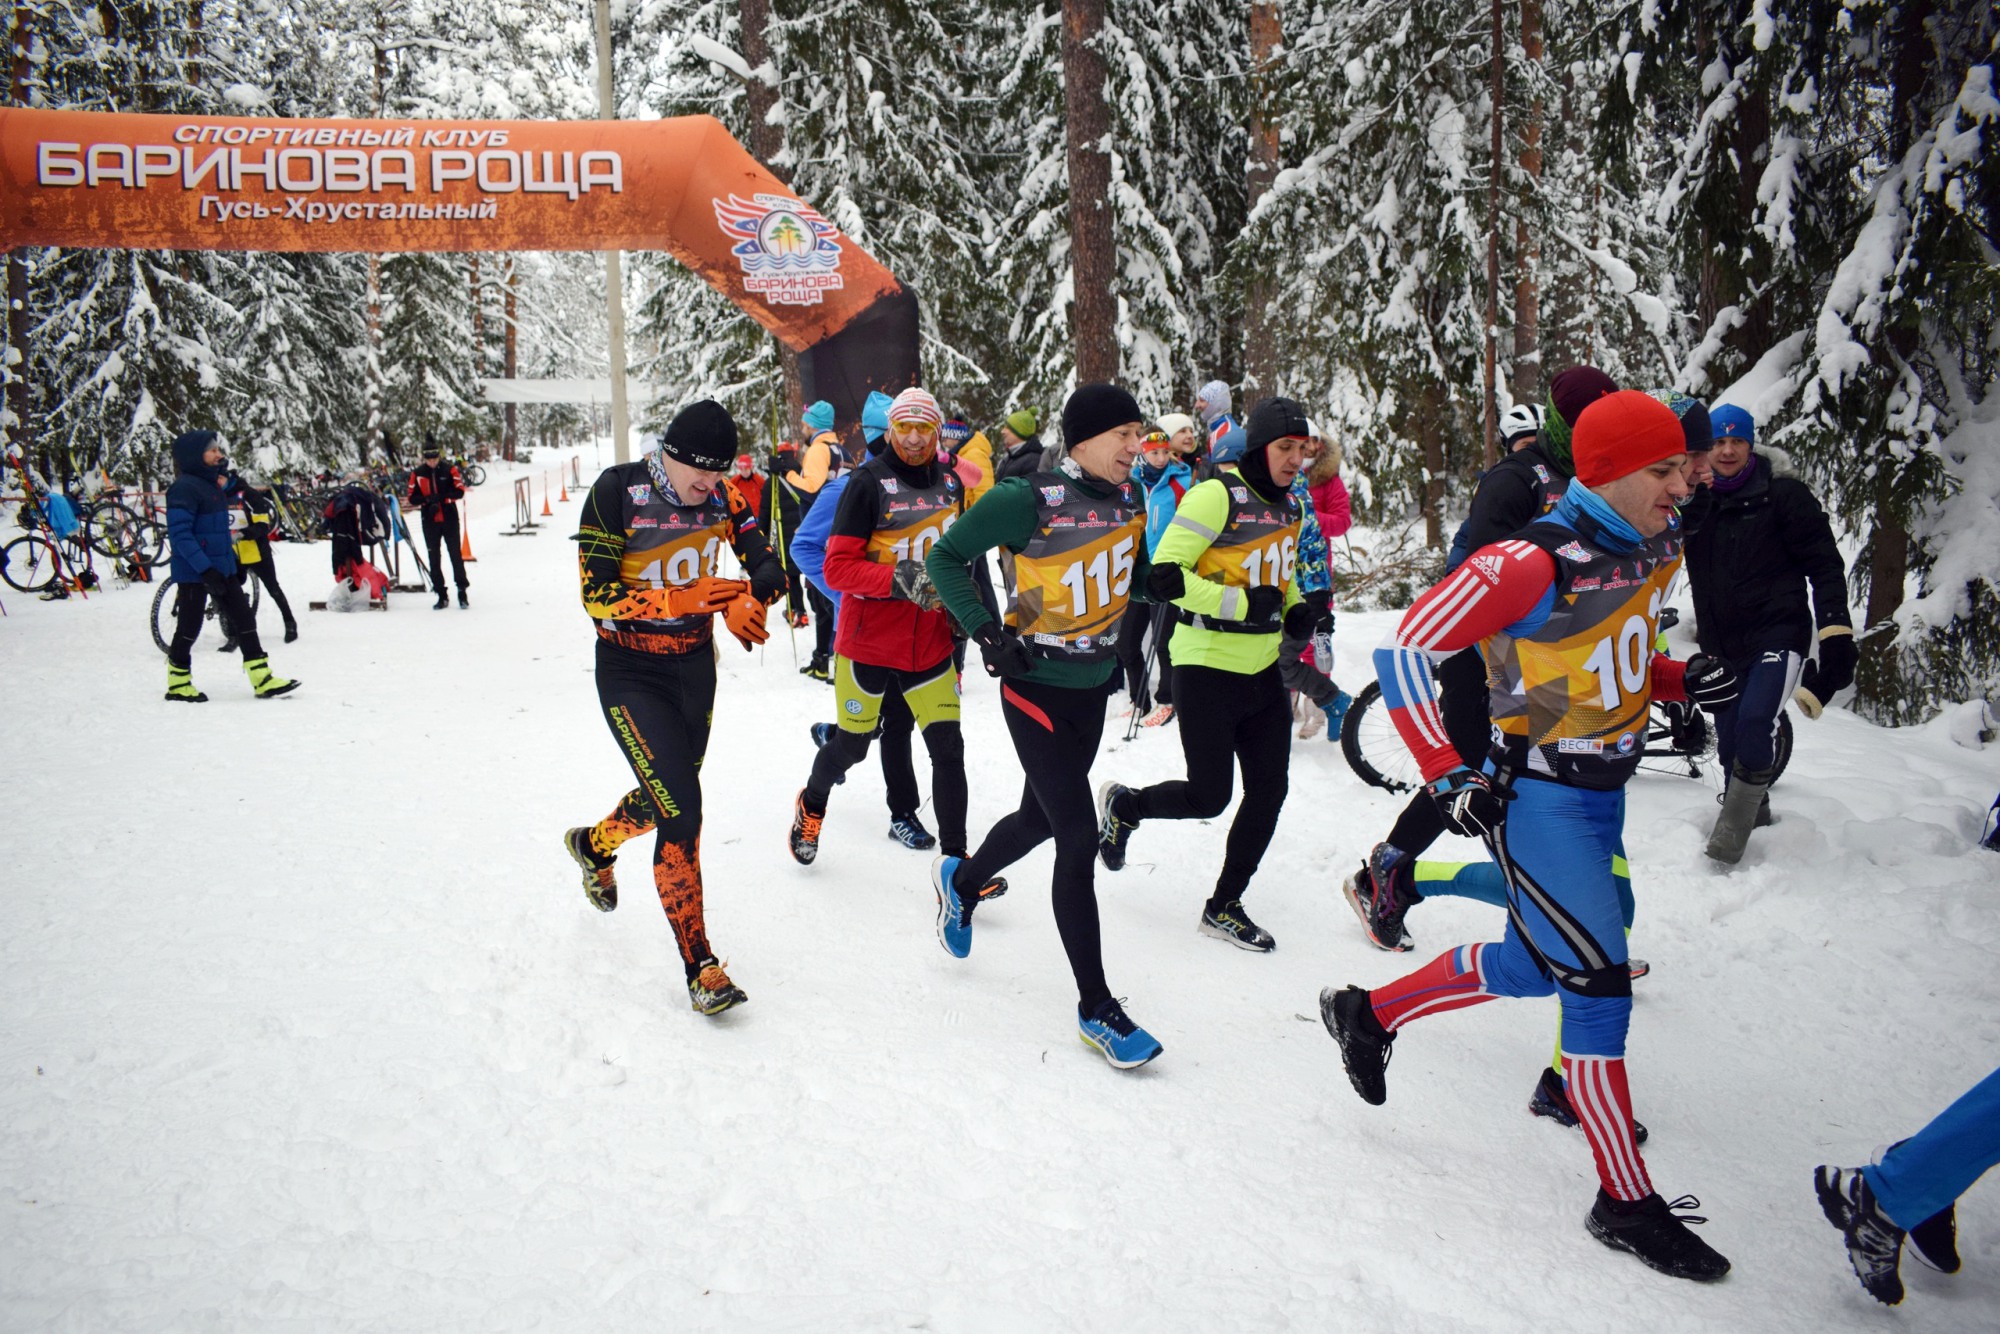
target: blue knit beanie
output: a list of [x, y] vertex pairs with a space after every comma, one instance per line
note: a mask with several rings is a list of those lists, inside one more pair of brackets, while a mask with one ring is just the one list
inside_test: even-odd
[[1709, 415], [1711, 425], [1715, 439], [1732, 438], [1754, 445], [1756, 436], [1754, 418], [1747, 410], [1732, 404], [1721, 404], [1711, 409]]
[[824, 400], [819, 400], [807, 407], [802, 414], [802, 423], [814, 434], [830, 431], [834, 428], [835, 416], [832, 404]]

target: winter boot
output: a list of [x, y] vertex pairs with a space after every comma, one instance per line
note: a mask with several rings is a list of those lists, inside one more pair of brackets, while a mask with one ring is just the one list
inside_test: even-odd
[[1202, 934], [1225, 940], [1244, 950], [1269, 953], [1275, 949], [1275, 939], [1252, 921], [1244, 910], [1239, 898], [1218, 906], [1212, 904], [1205, 907], [1198, 929]]
[[[1550, 1067], [1544, 1067], [1528, 1108], [1532, 1115], [1552, 1119], [1559, 1125], [1573, 1128], [1579, 1126], [1579, 1119], [1570, 1101], [1563, 1077]], [[1633, 1142], [1643, 1145], [1649, 1137], [1648, 1129], [1634, 1118], [1632, 1122]]]
[[1323, 1022], [1340, 1047], [1344, 1066], [1352, 1085], [1365, 1102], [1380, 1106], [1386, 1101], [1385, 1071], [1390, 1059], [1395, 1035], [1384, 1028], [1373, 1012], [1371, 994], [1357, 987], [1350, 986], [1342, 990], [1324, 988], [1320, 995], [1320, 1010]]
[[567, 831], [564, 837], [565, 848], [581, 869], [583, 887], [590, 905], [602, 912], [615, 911], [618, 901], [618, 892], [615, 876], [615, 859], [602, 859], [591, 849], [589, 827], [576, 827]]
[[1408, 951], [1414, 943], [1404, 930], [1405, 915], [1421, 898], [1414, 885], [1414, 861], [1386, 842], [1375, 845], [1367, 861], [1343, 883], [1343, 893], [1375, 948], [1396, 952]]
[[284, 621], [284, 627], [283, 642], [288, 643], [295, 642], [298, 638], [298, 628], [295, 620], [288, 618]]
[[1815, 1170], [1814, 1185], [1822, 1211], [1829, 1222], [1842, 1232], [1850, 1262], [1862, 1286], [1880, 1303], [1898, 1305], [1905, 1294], [1899, 1271], [1900, 1251], [1906, 1233], [1883, 1214], [1860, 1168], [1844, 1169], [1821, 1165]]
[[460, 587], [457, 591], [457, 604], [460, 609], [469, 609], [469, 602], [466, 589]]
[[208, 696], [194, 687], [191, 680], [191, 669], [176, 667], [169, 663], [168, 685], [164, 699], [175, 702], [207, 702]]
[[447, 593], [441, 587], [436, 594], [436, 599], [433, 605], [433, 610], [443, 610], [448, 608], [449, 604]]
[[887, 835], [905, 847], [914, 850], [928, 850], [936, 845], [936, 839], [923, 825], [915, 814], [893, 816]]
[[818, 681], [831, 684], [833, 680], [830, 658], [824, 654], [815, 651], [807, 664], [800, 669], [801, 674]]
[[1098, 853], [1107, 870], [1116, 871], [1123, 869], [1126, 858], [1126, 845], [1132, 832], [1137, 826], [1137, 820], [1128, 820], [1116, 813], [1120, 798], [1128, 798], [1131, 794], [1129, 789], [1115, 782], [1108, 780], [1099, 786], [1097, 793], [1100, 821]]
[[1748, 773], [1739, 766], [1734, 770], [1726, 791], [1723, 806], [1706, 847], [1706, 856], [1729, 865], [1739, 863], [1774, 774], [1770, 770]]
[[224, 638], [217, 648], [217, 652], [224, 653], [236, 651], [239, 645], [238, 636], [233, 633], [226, 633]]
[[687, 985], [692, 1006], [697, 1012], [707, 1016], [714, 1016], [730, 1008], [747, 1002], [747, 995], [730, 980], [722, 965], [711, 956], [700, 962], [696, 976], [688, 979]]
[[300, 681], [280, 677], [274, 674], [269, 667], [267, 658], [262, 657], [245, 661], [244, 669], [257, 698], [271, 698], [291, 692], [300, 686]]
[[1099, 1051], [1110, 1064], [1119, 1069], [1131, 1069], [1145, 1064], [1161, 1054], [1164, 1048], [1153, 1036], [1129, 1019], [1117, 998], [1107, 998], [1086, 1015], [1079, 1006], [1078, 1027], [1081, 1040]]
[[795, 815], [789, 834], [789, 848], [794, 859], [802, 865], [810, 865], [816, 858], [821, 830], [825, 814], [824, 810], [813, 812], [808, 808], [805, 792], [802, 788], [795, 801]]
[[957, 958], [969, 957], [972, 934], [972, 912], [979, 898], [962, 899], [954, 884], [954, 877], [962, 862], [962, 858], [946, 855], [936, 859], [933, 866], [933, 883], [938, 905], [936, 927], [939, 940], [948, 953]]
[[1585, 1221], [1590, 1234], [1611, 1248], [1630, 1252], [1650, 1268], [1674, 1277], [1706, 1282], [1718, 1281], [1729, 1272], [1729, 1262], [1690, 1231], [1688, 1225], [1706, 1223], [1705, 1217], [1673, 1211], [1699, 1208], [1699, 1200], [1685, 1195], [1670, 1203], [1656, 1193], [1634, 1202], [1615, 1200], [1601, 1189]]

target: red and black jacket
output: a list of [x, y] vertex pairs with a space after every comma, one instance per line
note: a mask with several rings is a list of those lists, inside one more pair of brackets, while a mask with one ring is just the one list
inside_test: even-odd
[[935, 461], [917, 468], [903, 464], [887, 449], [857, 469], [842, 493], [825, 548], [823, 578], [828, 587], [842, 594], [834, 652], [855, 662], [907, 671], [931, 668], [950, 656], [953, 648], [949, 617], [943, 610], [926, 610], [894, 596], [893, 573], [898, 559], [920, 560], [957, 518], [963, 507], [963, 486], [953, 472]]
[[461, 477], [455, 464], [441, 461], [435, 464], [422, 464], [410, 473], [407, 503], [410, 508], [420, 510], [426, 519], [439, 520], [452, 503], [464, 497], [465, 491]]

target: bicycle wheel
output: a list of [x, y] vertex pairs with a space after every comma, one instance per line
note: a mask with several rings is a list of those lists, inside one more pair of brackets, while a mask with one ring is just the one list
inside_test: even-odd
[[159, 584], [151, 604], [150, 623], [153, 640], [161, 653], [167, 653], [177, 614], [176, 599], [171, 592], [179, 586], [163, 579]]
[[141, 520], [137, 538], [139, 546], [135, 556], [150, 568], [162, 568], [169, 562], [169, 543], [167, 530], [163, 524], [150, 520]]
[[1364, 782], [1396, 794], [1411, 791], [1422, 784], [1422, 776], [1414, 757], [1403, 742], [1386, 707], [1381, 706], [1380, 681], [1372, 681], [1356, 695], [1343, 721], [1341, 732], [1341, 747], [1348, 764]]
[[22, 592], [39, 593], [51, 587], [56, 581], [58, 569], [55, 548], [39, 534], [30, 534], [15, 539], [0, 549], [0, 576], [10, 586]]
[[133, 511], [119, 502], [105, 502], [93, 507], [86, 522], [85, 529], [90, 547], [99, 554], [115, 561], [128, 561], [140, 552], [144, 521]]
[[467, 463], [462, 470], [462, 475], [467, 485], [476, 487], [484, 484], [487, 479], [487, 475], [483, 467], [476, 463]]

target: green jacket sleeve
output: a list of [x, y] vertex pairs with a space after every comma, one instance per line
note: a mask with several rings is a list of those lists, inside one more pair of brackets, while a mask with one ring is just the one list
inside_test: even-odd
[[1187, 491], [1152, 554], [1153, 566], [1178, 565], [1185, 571], [1183, 596], [1174, 599], [1174, 604], [1192, 613], [1222, 620], [1241, 621], [1247, 616], [1248, 600], [1244, 592], [1195, 575], [1192, 568], [1229, 521], [1230, 504], [1225, 481], [1210, 478]]
[[970, 570], [971, 563], [988, 550], [1003, 546], [1019, 551], [1034, 535], [1038, 507], [1028, 481], [1015, 477], [1001, 482], [976, 501], [929, 551], [925, 562], [933, 583], [953, 618], [969, 637], [994, 619], [979, 599]]

